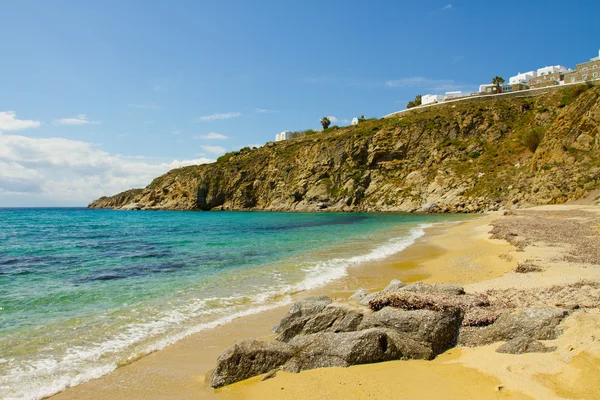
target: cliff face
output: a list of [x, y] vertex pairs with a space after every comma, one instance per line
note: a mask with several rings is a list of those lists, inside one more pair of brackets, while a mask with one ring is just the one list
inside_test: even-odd
[[[103, 197], [92, 202], [88, 207], [99, 208], [202, 210], [356, 211], [386, 211], [471, 212], [532, 204], [553, 204], [583, 197], [590, 190], [600, 186], [600, 88], [581, 85], [552, 91], [535, 97], [486, 100], [446, 104], [385, 119], [365, 121], [356, 126], [343, 128], [299, 139], [268, 144], [261, 148], [237, 154], [225, 161], [173, 170], [157, 178], [146, 189], [133, 189], [111, 197]], [[535, 141], [544, 135], [535, 153]]]

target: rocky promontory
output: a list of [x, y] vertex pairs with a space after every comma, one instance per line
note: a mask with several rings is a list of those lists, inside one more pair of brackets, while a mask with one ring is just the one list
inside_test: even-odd
[[518, 97], [503, 97], [457, 102], [411, 111], [384, 119], [364, 121], [355, 126], [330, 129], [304, 138], [268, 143], [262, 147], [229, 154], [215, 163], [175, 169], [157, 178], [147, 188], [130, 190], [111, 197], [103, 197], [92, 202], [88, 207], [123, 209], [317, 211], [474, 212], [539, 204], [556, 204], [581, 198], [600, 185], [600, 86], [577, 85]]

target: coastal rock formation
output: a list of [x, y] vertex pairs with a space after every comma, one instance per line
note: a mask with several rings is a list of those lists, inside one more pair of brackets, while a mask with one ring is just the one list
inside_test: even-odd
[[600, 170], [600, 88], [579, 85], [538, 92], [521, 97], [474, 99], [417, 110], [378, 120], [368, 120], [351, 127], [335, 128], [299, 139], [269, 143], [262, 147], [228, 154], [214, 163], [175, 169], [157, 178], [144, 189], [135, 189], [93, 201], [88, 207], [124, 209], [225, 210], [320, 211], [463, 212], [475, 212], [519, 207], [530, 204], [552, 204], [580, 198], [599, 186]]
[[403, 336], [411, 339], [422, 344], [431, 350], [431, 354], [435, 356], [456, 345], [463, 314], [458, 310], [437, 311], [423, 310], [418, 310], [408, 311], [390, 307], [385, 307], [374, 314], [376, 319], [385, 326], [392, 329]]
[[267, 342], [255, 340], [247, 340], [236, 344], [221, 354], [217, 361], [217, 365], [212, 375], [211, 385], [214, 387], [220, 387], [226, 385], [257, 375], [269, 372], [271, 370], [278, 367], [294, 356], [296, 349], [292, 346], [285, 343], [277, 342]]
[[[235, 345], [220, 356], [212, 377], [211, 386], [218, 387], [277, 369], [293, 372], [317, 368], [335, 366], [341, 367], [392, 360], [415, 359], [429, 360], [458, 344], [465, 346], [476, 346], [505, 341], [496, 351], [514, 354], [552, 351], [537, 340], [555, 339], [561, 332], [560, 324], [569, 312], [565, 309], [553, 306], [527, 306], [528, 302], [554, 304], [556, 287], [523, 290], [518, 294], [512, 289], [476, 295], [465, 293], [462, 287], [455, 285], [431, 284], [398, 285], [398, 281], [392, 281], [388, 289], [394, 287], [398, 289], [369, 294], [361, 292], [362, 300], [371, 297], [368, 307], [356, 306], [344, 301], [333, 301], [325, 296], [312, 297], [296, 302], [282, 319], [275, 331], [278, 335], [274, 342], [245, 341]], [[577, 298], [589, 296], [592, 290], [599, 290], [600, 283], [581, 281], [560, 288]]]
[[310, 335], [302, 335], [296, 337], [289, 343], [298, 349], [297, 355], [284, 364], [282, 369], [291, 372], [298, 372], [303, 370], [334, 366], [341, 367], [386, 361], [423, 355], [428, 352], [417, 343], [410, 341], [404, 341], [383, 328], [372, 328], [364, 330], [340, 333], [322, 332]]
[[568, 314], [567, 310], [555, 307], [532, 307], [521, 310], [517, 310], [503, 313], [494, 323], [486, 327], [465, 329], [461, 330], [460, 344], [467, 346], [477, 346], [484, 345], [500, 341], [506, 341], [511, 340], [517, 337], [525, 337], [540, 340], [548, 340], [556, 338], [559, 332], [557, 328], [560, 323]]

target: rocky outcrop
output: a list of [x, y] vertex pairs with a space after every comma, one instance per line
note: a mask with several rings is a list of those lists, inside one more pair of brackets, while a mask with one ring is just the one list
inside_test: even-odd
[[296, 348], [285, 343], [277, 342], [266, 342], [254, 340], [247, 340], [236, 344], [221, 354], [217, 361], [217, 365], [212, 375], [211, 385], [214, 387], [221, 387], [250, 377], [269, 372], [271, 370], [278, 367], [293, 357], [296, 352]]
[[[565, 309], [550, 306], [506, 308], [514, 294], [510, 289], [505, 300], [495, 291], [492, 296], [467, 294], [459, 285], [417, 284], [406, 285], [399, 281], [392, 281], [384, 291], [370, 294], [362, 289], [357, 296], [362, 300], [372, 297], [367, 307], [353, 305], [357, 294], [351, 302], [333, 301], [325, 296], [310, 297], [293, 304], [274, 331], [279, 334], [274, 342], [245, 341], [235, 345], [220, 356], [211, 381], [212, 387], [219, 387], [256, 375], [279, 370], [294, 372], [310, 369], [335, 366], [340, 367], [393, 360], [414, 359], [429, 360], [457, 345], [476, 346], [505, 341], [496, 351], [513, 354], [553, 351], [537, 340], [555, 339], [561, 332], [559, 325], [568, 313]], [[583, 295], [589, 293], [587, 284], [568, 285], [569, 289]], [[548, 289], [537, 289], [542, 295]]]
[[568, 313], [567, 310], [555, 307], [531, 307], [521, 310], [517, 310], [504, 313], [492, 324], [488, 326], [480, 328], [462, 329], [460, 337], [460, 344], [467, 346], [478, 346], [492, 343], [500, 341], [508, 341], [518, 337], [525, 337], [538, 340], [547, 340], [554, 339], [559, 333], [557, 328], [560, 323]]
[[[533, 204], [551, 204], [584, 197], [589, 190], [599, 187], [600, 162], [597, 156], [600, 145], [600, 87], [588, 88], [584, 85], [551, 91], [534, 97], [458, 102], [410, 112], [384, 119], [363, 121], [359, 124], [297, 139], [267, 144], [260, 148], [231, 154], [215, 163], [175, 169], [157, 178], [146, 189], [136, 189], [96, 200], [88, 206], [96, 208], [139, 209], [216, 210], [345, 211], [472, 212]], [[546, 133], [534, 153], [524, 144], [525, 138], [535, 128]]]

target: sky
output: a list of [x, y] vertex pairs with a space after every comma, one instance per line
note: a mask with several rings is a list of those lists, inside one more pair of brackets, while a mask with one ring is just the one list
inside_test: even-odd
[[456, 90], [473, 91], [496, 75], [505, 77], [553, 64], [571, 67], [598, 55], [600, 45], [600, 1], [351, 1], [304, 0], [250, 1], [127, 1], [0, 0], [0, 207], [83, 206], [98, 197], [149, 184], [153, 178], [173, 168], [213, 161], [225, 152], [273, 141], [276, 133], [286, 130], [319, 129], [322, 116], [329, 116], [334, 125], [347, 125], [354, 116], [380, 117], [403, 108], [416, 95]]

